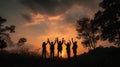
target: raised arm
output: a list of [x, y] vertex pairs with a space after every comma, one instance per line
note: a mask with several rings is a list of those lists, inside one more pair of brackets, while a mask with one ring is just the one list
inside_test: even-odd
[[55, 46], [55, 44], [57, 40], [58, 39], [55, 39], [54, 44]]
[[56, 41], [58, 44], [58, 38], [57, 36]]
[[73, 37], [72, 39], [72, 44], [73, 42]]
[[71, 45], [71, 41], [69, 40], [70, 45]]
[[50, 42], [49, 37], [47, 43], [51, 44], [50, 43]]
[[64, 39], [64, 44], [67, 45], [65, 40]]
[[64, 42], [64, 38], [62, 38], [62, 45]]

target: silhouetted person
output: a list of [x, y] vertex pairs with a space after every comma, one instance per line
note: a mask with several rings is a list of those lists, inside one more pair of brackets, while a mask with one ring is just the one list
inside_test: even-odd
[[48, 43], [49, 42], [45, 43], [47, 42], [43, 42], [42, 45], [42, 58], [46, 58], [46, 46]]
[[62, 47], [64, 40], [64, 38], [62, 38], [62, 41], [59, 41], [57, 37], [57, 41], [58, 47], [57, 45], [58, 52], [57, 56], [59, 57], [59, 53], [63, 54], [62, 53]]
[[56, 39], [55, 42], [50, 42], [49, 38], [48, 40], [49, 45], [50, 43], [50, 57], [53, 58], [54, 58], [54, 46], [56, 42]]
[[72, 39], [73, 47], [72, 47], [74, 55], [74, 57], [77, 57], [77, 41], [73, 41], [73, 37]]
[[68, 58], [70, 58], [70, 47], [71, 43], [69, 39], [69, 42], [66, 43], [64, 40], [64, 44], [66, 45], [66, 49]]

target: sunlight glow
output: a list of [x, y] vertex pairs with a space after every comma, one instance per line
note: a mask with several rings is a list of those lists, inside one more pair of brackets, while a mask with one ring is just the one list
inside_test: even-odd
[[[22, 29], [24, 29], [26, 34], [28, 35], [22, 34], [22, 35], [20, 34], [19, 36], [26, 36], [27, 39], [29, 39], [28, 42], [29, 43], [33, 45], [34, 47], [34, 49], [32, 47], [31, 50], [32, 50], [36, 49], [41, 48], [40, 52], [39, 50], [40, 54], [42, 51], [42, 42], [44, 41], [46, 42], [49, 37], [50, 41], [54, 41], [56, 37], [57, 38], [58, 37], [60, 41], [63, 37], [66, 41], [66, 42], [70, 40], [72, 39], [70, 38], [72, 38], [76, 39], [77, 33], [76, 29], [74, 25], [75, 24], [70, 23], [69, 25], [66, 21], [67, 24], [62, 23], [61, 20], [63, 20], [64, 16], [63, 15], [53, 16], [49, 16], [38, 14], [32, 14], [31, 12], [30, 16], [31, 14], [31, 20], [30, 22], [26, 22], [25, 25]], [[67, 58], [66, 47], [65, 43], [64, 45], [63, 43], [63, 50], [61, 54], [59, 55], [63, 58]], [[81, 46], [78, 48], [78, 54], [81, 54], [84, 50]], [[48, 43], [47, 47], [48, 55], [50, 52], [49, 45]], [[55, 55], [57, 55], [57, 51], [56, 47], [57, 49], [57, 43], [55, 46]], [[38, 26], [36, 27], [31, 29], [31, 28], [30, 27], [33, 26], [33, 28], [35, 24], [36, 25]], [[73, 55], [72, 49], [71, 48], [71, 58]], [[39, 31], [37, 30], [37, 32], [32, 30], [36, 29], [34, 30], [38, 29], [39, 29]], [[81, 44], [79, 40], [79, 44], [78, 42], [79, 46]], [[45, 27], [43, 26], [44, 24], [45, 26]], [[28, 28], [30, 28], [30, 29], [28, 29]], [[20, 29], [21, 31], [21, 28]]]
[[61, 56], [64, 57], [64, 53], [63, 50]]

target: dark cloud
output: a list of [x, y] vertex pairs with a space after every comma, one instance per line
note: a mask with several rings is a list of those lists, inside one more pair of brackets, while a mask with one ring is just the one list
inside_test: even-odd
[[68, 0], [21, 0], [20, 2], [24, 5], [30, 9], [35, 13], [38, 13], [50, 15], [55, 15], [60, 14], [64, 12], [68, 9], [70, 8], [72, 3]]
[[32, 22], [32, 17], [28, 14], [21, 14], [21, 15], [26, 21], [31, 22]]
[[98, 8], [98, 4], [100, 0], [20, 0], [20, 2], [28, 8], [35, 13], [37, 13], [49, 15], [51, 16], [52, 14], [52, 16], [64, 13], [65, 12], [69, 9], [74, 5], [77, 4], [91, 9], [95, 9]]
[[82, 6], [86, 8], [88, 8], [94, 10], [98, 10], [99, 4], [102, 0], [77, 0], [78, 2], [77, 3]]
[[72, 21], [72, 23], [75, 22], [77, 22], [75, 21], [83, 17], [88, 17], [89, 9], [83, 8], [78, 8], [74, 6], [74, 7], [71, 8], [69, 12], [65, 14], [64, 21], [71, 23]]

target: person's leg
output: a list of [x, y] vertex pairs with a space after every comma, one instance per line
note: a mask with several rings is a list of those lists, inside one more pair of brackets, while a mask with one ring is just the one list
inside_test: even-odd
[[69, 59], [69, 54], [67, 52], [67, 56]]
[[70, 51], [68, 51], [68, 58], [70, 58]]
[[43, 57], [44, 51], [42, 49], [42, 59]]
[[53, 51], [51, 51], [51, 59], [53, 56]]
[[57, 55], [59, 58], [59, 49]]
[[46, 57], [46, 50], [44, 53], [45, 59]]
[[75, 51], [73, 49], [74, 56], [75, 58]]
[[76, 58], [76, 49], [74, 52]]
[[68, 49], [67, 51], [67, 56], [69, 59]]
[[52, 58], [52, 50], [50, 53], [50, 57]]
[[54, 57], [54, 50], [53, 52], [53, 59]]
[[60, 56], [62, 59], [62, 50], [60, 50]]

